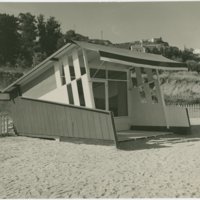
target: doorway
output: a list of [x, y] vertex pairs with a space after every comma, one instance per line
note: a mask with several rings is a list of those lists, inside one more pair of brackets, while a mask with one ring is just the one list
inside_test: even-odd
[[127, 81], [106, 80], [92, 80], [92, 85], [94, 100], [96, 110], [97, 109], [107, 110], [113, 112], [116, 129], [117, 131], [122, 130], [128, 130], [130, 127], [129, 123], [128, 110], [128, 92]]

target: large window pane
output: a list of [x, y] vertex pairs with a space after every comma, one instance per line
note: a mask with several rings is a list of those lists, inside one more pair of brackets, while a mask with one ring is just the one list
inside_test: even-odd
[[127, 102], [127, 82], [126, 82], [108, 81], [108, 85], [109, 103], [109, 110], [113, 112], [114, 114], [114, 116], [126, 116], [128, 115]]
[[83, 106], [85, 106], [84, 92], [83, 91], [82, 81], [80, 78], [78, 81], [77, 79], [77, 84], [79, 96], [80, 105]]
[[68, 92], [69, 104], [74, 104], [73, 93], [72, 92], [72, 88], [71, 84], [68, 84], [67, 87]]
[[62, 64], [60, 69], [61, 83], [63, 85], [67, 84], [66, 83], [65, 75], [64, 68], [63, 64]]
[[75, 74], [73, 62], [72, 56], [69, 56], [68, 59], [69, 64], [69, 68], [71, 80], [74, 80], [75, 78]]
[[84, 75], [86, 72], [84, 61], [82, 50], [79, 50], [78, 53], [79, 64], [80, 64], [81, 75]]
[[106, 109], [105, 96], [105, 83], [101, 82], [93, 82], [92, 84], [93, 88], [93, 92], [95, 104], [95, 106], [98, 110], [99, 109], [105, 110]]
[[91, 78], [97, 78], [106, 79], [106, 71], [101, 69], [90, 69], [90, 74]]
[[108, 71], [108, 79], [123, 80], [127, 80], [127, 73], [126, 72], [118, 71]]

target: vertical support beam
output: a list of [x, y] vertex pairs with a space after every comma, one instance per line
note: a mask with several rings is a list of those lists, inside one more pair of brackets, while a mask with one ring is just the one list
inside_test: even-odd
[[90, 73], [89, 68], [87, 56], [85, 49], [82, 49], [84, 62], [85, 67], [86, 71], [86, 73], [88, 84], [88, 92], [91, 104], [91, 108], [95, 108], [94, 95], [93, 96], [92, 82], [90, 77]]
[[165, 120], [167, 128], [167, 129], [171, 128], [169, 126], [167, 112], [166, 111], [166, 107], [164, 99], [164, 96], [160, 86], [160, 79], [158, 69], [156, 69], [156, 71], [158, 82], [158, 90], [160, 94], [161, 98], [161, 102], [163, 109]]
[[78, 53], [77, 49], [75, 50], [74, 50], [72, 54], [73, 62], [75, 73], [76, 79], [80, 78], [81, 76], [80, 63], [79, 62]]
[[67, 84], [69, 84], [71, 81], [69, 67], [68, 59], [67, 55], [65, 55], [62, 60], [64, 68], [66, 83]]
[[54, 65], [55, 76], [56, 80], [57, 88], [61, 87], [62, 85], [61, 81], [60, 72], [59, 62], [56, 62]]
[[76, 80], [75, 80], [71, 82], [72, 90], [74, 101], [74, 105], [80, 106], [80, 103], [78, 91], [77, 84]]
[[93, 108], [94, 108], [93, 106], [93, 102], [90, 90], [90, 88], [89, 90], [90, 86], [87, 75], [86, 74], [82, 76], [82, 81], [84, 96], [86, 107]]
[[111, 119], [113, 128], [114, 139], [115, 143], [117, 149], [119, 149], [119, 143], [116, 129], [115, 125], [113, 112], [110, 112]]

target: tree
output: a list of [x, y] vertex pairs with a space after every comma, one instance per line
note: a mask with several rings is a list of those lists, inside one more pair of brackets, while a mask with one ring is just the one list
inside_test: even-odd
[[40, 14], [37, 18], [37, 22], [38, 36], [38, 40], [37, 51], [44, 53], [46, 48], [46, 23], [44, 19], [44, 15]]
[[0, 56], [0, 63], [1, 65], [6, 63], [9, 62], [12, 64], [14, 64], [17, 57], [20, 44], [18, 29], [18, 19], [12, 15], [2, 14], [0, 14]]
[[[59, 48], [63, 46], [65, 44], [69, 42], [71, 42], [71, 40], [84, 41], [92, 41], [88, 39], [90, 38], [88, 37], [77, 33], [73, 30], [71, 30], [67, 31], [58, 41], [57, 46]], [[106, 43], [110, 43], [111, 45], [111, 42], [109, 41], [99, 40], [102, 44]], [[98, 40], [93, 40], [97, 43], [98, 41]]]
[[187, 60], [186, 63], [188, 67], [188, 70], [191, 71], [197, 71], [197, 65], [198, 65], [196, 61], [192, 60]]
[[46, 37], [45, 48], [45, 52], [46, 52], [48, 56], [57, 50], [57, 43], [60, 37], [61, 39], [62, 35], [60, 25], [55, 19], [54, 17], [51, 17], [47, 19], [46, 26]]
[[160, 54], [160, 51], [155, 47], [154, 47], [151, 52], [154, 54]]
[[197, 72], [200, 73], [200, 62], [198, 62], [196, 68], [197, 68]]
[[33, 62], [34, 48], [35, 48], [37, 32], [36, 21], [35, 16], [29, 13], [20, 13], [19, 16], [19, 27], [21, 39], [21, 49], [20, 56], [21, 54], [21, 59], [24, 59], [25, 65], [24, 67], [31, 67]]

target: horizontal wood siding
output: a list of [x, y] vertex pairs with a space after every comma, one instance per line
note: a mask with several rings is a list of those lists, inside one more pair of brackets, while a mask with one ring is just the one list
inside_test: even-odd
[[82, 107], [73, 106], [39, 100], [18, 97], [13, 101], [12, 108], [12, 115], [16, 129], [19, 134], [27, 135], [31, 135], [49, 137], [58, 137], [63, 136], [63, 137], [86, 138], [106, 140], [114, 140], [114, 128], [112, 122], [112, 116], [110, 112], [102, 111], [94, 109], [90, 109]]

